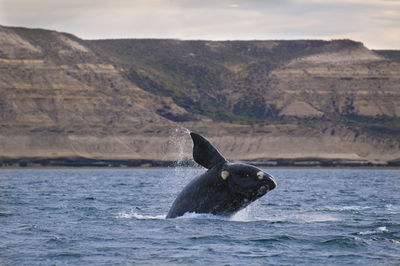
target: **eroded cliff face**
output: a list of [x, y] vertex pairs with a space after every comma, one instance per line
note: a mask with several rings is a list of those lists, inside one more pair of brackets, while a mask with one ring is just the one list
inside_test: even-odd
[[399, 91], [400, 77], [400, 67], [398, 63], [387, 60], [373, 53], [362, 46], [342, 50], [338, 52], [317, 54], [296, 59], [278, 69], [274, 70], [271, 74], [275, 84], [274, 88], [283, 94], [277, 106], [282, 109], [280, 115], [315, 116], [326, 114], [372, 116], [379, 116], [400, 117], [400, 95]]
[[[84, 41], [72, 35], [53, 31], [0, 27], [0, 157], [77, 157], [113, 159], [175, 160], [182, 157], [190, 157], [191, 142], [186, 135], [184, 152], [172, 141], [175, 129], [185, 127], [209, 137], [229, 159], [248, 160], [271, 158], [341, 158], [358, 160], [385, 161], [399, 158], [400, 64], [366, 49], [362, 44], [350, 41], [315, 42], [311, 41], [197, 42], [169, 40], [134, 40]], [[235, 124], [228, 121], [252, 124]]]

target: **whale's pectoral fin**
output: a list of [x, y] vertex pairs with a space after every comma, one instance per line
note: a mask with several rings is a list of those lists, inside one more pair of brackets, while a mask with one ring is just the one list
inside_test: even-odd
[[226, 161], [226, 160], [210, 142], [200, 135], [192, 132], [190, 134], [192, 138], [194, 144], [193, 151], [193, 157], [196, 162], [204, 167], [209, 169], [218, 164], [227, 162]]

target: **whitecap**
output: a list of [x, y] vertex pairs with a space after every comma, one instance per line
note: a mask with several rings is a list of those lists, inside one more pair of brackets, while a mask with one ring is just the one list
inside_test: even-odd
[[357, 234], [362, 235], [368, 235], [380, 233], [389, 232], [387, 228], [385, 227], [387, 226], [381, 226], [383, 227], [379, 227], [375, 230], [371, 231], [360, 232]]
[[128, 218], [126, 219], [132, 218], [132, 215], [127, 213], [124, 211], [120, 212], [119, 212], [116, 217], [117, 218]]
[[379, 227], [378, 226], [377, 231], [382, 232], [388, 232], [387, 228], [385, 227], [387, 226], [381, 226], [383, 227]]

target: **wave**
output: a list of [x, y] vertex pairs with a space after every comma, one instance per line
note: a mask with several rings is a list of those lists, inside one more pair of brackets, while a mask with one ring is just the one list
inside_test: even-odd
[[[322, 209], [324, 211], [335, 211], [339, 212], [354, 211], [359, 211], [372, 210], [375, 208], [372, 206], [362, 206], [354, 205], [350, 205], [348, 206], [328, 206]], [[400, 206], [395, 205], [391, 204], [387, 204], [383, 207], [391, 214], [396, 214], [400, 213]]]
[[351, 249], [355, 248], [364, 247], [368, 245], [368, 243], [364, 240], [358, 237], [352, 236], [335, 236], [337, 237], [331, 239], [320, 242], [319, 244], [326, 246], [335, 246], [345, 248], [351, 248]]
[[400, 206], [391, 204], [386, 204], [385, 207], [390, 213], [391, 214], [399, 214], [400, 212]]

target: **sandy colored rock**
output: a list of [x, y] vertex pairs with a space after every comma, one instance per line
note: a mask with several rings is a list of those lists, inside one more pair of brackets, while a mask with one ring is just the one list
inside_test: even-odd
[[185, 128], [201, 133], [212, 141], [230, 160], [248, 160], [286, 158], [317, 158], [376, 161], [383, 162], [400, 158], [399, 120], [400, 112], [400, 63], [382, 56], [351, 40], [325, 41], [242, 41], [223, 42], [164, 40], [117, 40], [85, 41], [67, 33], [19, 28], [0, 27], [0, 157], [39, 157], [43, 158], [74, 157], [112, 159], [142, 159], [168, 161], [191, 157], [191, 141]]

